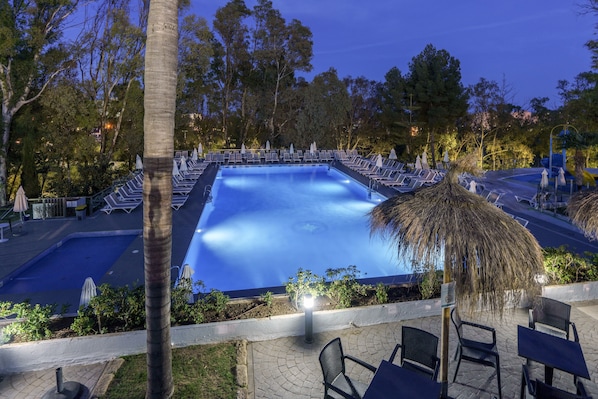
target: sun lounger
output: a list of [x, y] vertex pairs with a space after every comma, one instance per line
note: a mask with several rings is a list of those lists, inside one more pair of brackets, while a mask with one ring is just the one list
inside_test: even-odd
[[174, 210], [177, 210], [185, 204], [189, 196], [187, 195], [173, 195], [172, 199], [171, 206]]
[[109, 214], [113, 211], [118, 209], [123, 210], [127, 213], [130, 213], [137, 207], [141, 204], [141, 200], [135, 202], [133, 201], [123, 201], [119, 199], [116, 193], [111, 193], [104, 198], [106, 205], [100, 210], [108, 214]]
[[517, 202], [526, 202], [532, 207], [538, 209], [541, 203], [545, 202], [547, 193], [537, 193], [532, 196], [533, 197], [529, 197], [519, 196], [515, 195]]
[[416, 179], [411, 179], [409, 183], [407, 185], [396, 187], [392, 187], [396, 190], [402, 193], [404, 193], [412, 191], [417, 188], [421, 187], [424, 183], [423, 182]]

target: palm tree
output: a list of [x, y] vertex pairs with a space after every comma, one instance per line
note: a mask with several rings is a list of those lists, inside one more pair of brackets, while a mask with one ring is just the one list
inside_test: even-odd
[[143, 230], [144, 246], [147, 342], [147, 387], [146, 398], [171, 398], [174, 392], [170, 330], [170, 305], [171, 301], [170, 288], [170, 269], [172, 246], [172, 163], [174, 151], [174, 120], [177, 77], [178, 41], [178, 10], [176, 1], [168, 0], [151, 0], [149, 9], [145, 63], [144, 134]]
[[[370, 214], [371, 233], [380, 233], [391, 238], [397, 244], [399, 257], [412, 257], [420, 264], [430, 268], [442, 265], [444, 269], [444, 283], [455, 282], [456, 303], [471, 310], [481, 306], [501, 314], [506, 304], [508, 292], [512, 294], [509, 300], [514, 304], [518, 303], [523, 292], [534, 293], [538, 287], [533, 278], [543, 270], [543, 258], [540, 246], [530, 232], [503, 211], [476, 194], [471, 193], [457, 182], [460, 172], [475, 172], [475, 158], [469, 157], [453, 164], [442, 181], [434, 185], [390, 198], [373, 208]], [[449, 309], [445, 308], [442, 313], [441, 338], [441, 366], [440, 373], [444, 396], [446, 396], [448, 371], [448, 341]]]

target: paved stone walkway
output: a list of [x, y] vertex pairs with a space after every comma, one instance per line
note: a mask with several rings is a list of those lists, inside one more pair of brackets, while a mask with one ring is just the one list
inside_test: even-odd
[[[323, 397], [322, 374], [318, 359], [321, 348], [334, 337], [341, 337], [344, 351], [376, 366], [383, 360], [389, 357], [396, 343], [401, 343], [401, 325], [415, 326], [440, 336], [440, 317], [429, 317], [400, 322], [364, 327], [353, 327], [349, 329], [316, 334], [312, 345], [304, 344], [303, 337], [290, 337], [268, 341], [251, 343], [249, 347], [250, 365], [254, 385], [250, 387], [250, 397], [257, 399], [303, 399]], [[506, 313], [502, 320], [486, 314], [479, 314], [475, 321], [496, 327], [498, 348], [500, 355], [503, 398], [518, 398], [521, 379], [521, 367], [525, 360], [517, 355], [517, 325], [527, 325], [527, 310], [520, 309]], [[598, 301], [590, 303], [576, 303], [572, 312], [572, 319], [578, 328], [581, 343], [592, 380], [583, 382], [589, 392], [598, 398], [598, 319]], [[496, 376], [492, 368], [462, 361], [456, 383], [449, 383], [449, 395], [456, 399], [477, 398], [492, 398], [498, 395]], [[456, 343], [456, 335], [451, 324], [449, 348], [449, 382], [453, 375], [456, 364], [453, 360]], [[555, 370], [554, 385], [573, 390], [573, 379], [570, 375]], [[368, 383], [372, 374], [361, 368], [349, 370], [349, 375]], [[532, 363], [532, 376], [543, 377], [543, 367]]]

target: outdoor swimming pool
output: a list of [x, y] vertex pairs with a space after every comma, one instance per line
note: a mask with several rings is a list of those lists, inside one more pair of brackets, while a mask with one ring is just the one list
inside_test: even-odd
[[397, 259], [395, 246], [377, 236], [370, 237], [368, 212], [385, 198], [376, 193], [368, 194], [368, 188], [328, 165], [302, 165], [295, 166], [221, 167], [212, 188], [213, 201], [207, 203], [197, 225], [183, 264], [189, 264], [194, 271], [193, 281], [201, 280], [207, 289], [230, 291], [282, 286], [302, 268], [323, 276], [327, 268], [343, 268], [354, 264], [364, 277], [371, 278], [409, 274], [409, 269]]
[[[113, 232], [97, 232], [95, 233], [80, 233], [71, 235], [25, 264], [2, 280], [0, 288], [0, 295], [15, 294], [29, 294], [50, 291], [59, 296], [58, 291], [69, 290], [75, 290], [80, 291], [86, 277], [91, 277], [97, 283], [139, 234], [139, 232], [131, 232], [120, 234]], [[57, 298], [52, 302], [58, 302]]]

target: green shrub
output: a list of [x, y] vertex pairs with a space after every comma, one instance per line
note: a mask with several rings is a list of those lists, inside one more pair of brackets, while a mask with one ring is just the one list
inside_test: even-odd
[[383, 304], [388, 303], [389, 298], [388, 293], [389, 289], [388, 286], [380, 282], [376, 284], [375, 288], [375, 292], [376, 302], [379, 304]]
[[114, 288], [107, 284], [103, 284], [98, 288], [101, 294], [92, 298], [87, 306], [79, 309], [78, 314], [71, 327], [78, 335], [85, 335], [91, 333], [104, 333], [110, 331], [129, 331], [145, 327], [145, 291], [143, 286], [139, 286], [131, 288], [127, 286]]
[[201, 299], [200, 303], [203, 303], [204, 310], [209, 311], [215, 311], [216, 313], [220, 313], [224, 312], [229, 301], [230, 297], [226, 295], [220, 291], [213, 288], [205, 297]]
[[273, 294], [271, 291], [267, 291], [267, 292], [261, 294], [260, 298], [263, 303], [269, 308], [271, 308], [273, 303]]
[[422, 299], [429, 299], [438, 295], [439, 295], [442, 281], [442, 271], [433, 270], [429, 270], [429, 271], [419, 274], [419, 288]]
[[41, 305], [37, 304], [33, 306], [28, 301], [20, 303], [4, 302], [0, 303], [0, 317], [6, 318], [13, 315], [17, 318], [14, 322], [6, 326], [2, 331], [5, 339], [11, 339], [18, 337], [27, 340], [40, 340], [51, 336], [50, 324], [56, 308], [56, 304]]
[[544, 257], [544, 266], [546, 274], [548, 278], [548, 283], [557, 284], [564, 284], [588, 281], [594, 281], [598, 280], [598, 255], [594, 254], [586, 254], [586, 258], [569, 251], [564, 245], [557, 248], [549, 247], [543, 249]]
[[305, 270], [300, 267], [295, 277], [290, 277], [285, 286], [286, 291], [290, 299], [294, 304], [295, 308], [299, 309], [298, 301], [301, 298], [306, 294], [311, 294], [314, 298], [323, 294], [326, 292], [325, 279], [313, 273], [309, 270]]
[[[193, 294], [192, 283], [190, 279], [182, 279], [177, 286], [174, 286], [171, 291], [171, 296], [172, 300], [171, 305], [171, 320], [172, 324], [188, 324], [193, 323], [197, 316], [194, 302], [190, 300]], [[195, 284], [200, 287], [203, 287], [203, 282], [199, 281]], [[203, 320], [203, 315], [201, 319]]]
[[327, 269], [326, 272], [329, 282], [327, 289], [327, 294], [330, 299], [336, 302], [338, 307], [343, 308], [347, 308], [351, 306], [353, 300], [360, 296], [366, 296], [368, 287], [370, 286], [361, 284], [357, 280], [360, 274], [356, 266], [350, 266], [346, 268]]

